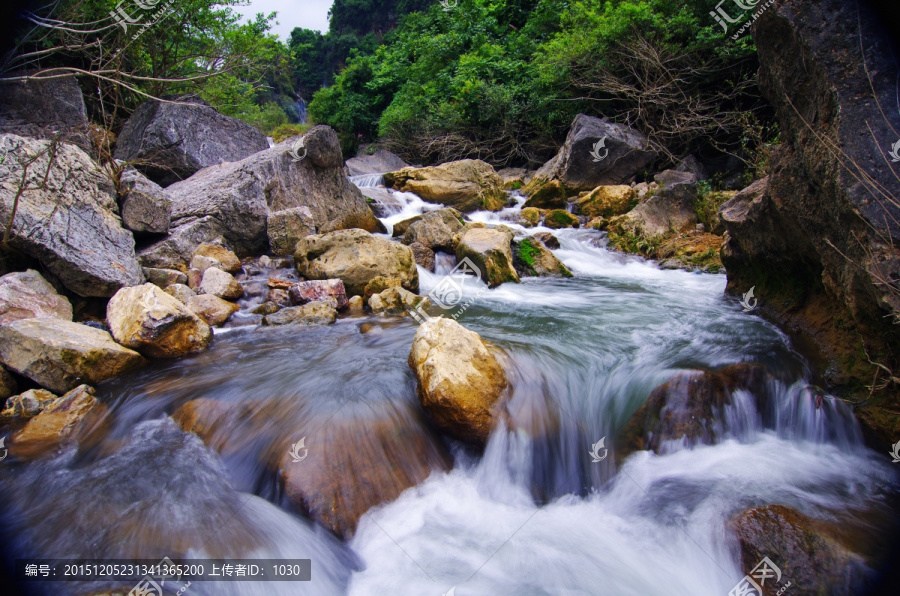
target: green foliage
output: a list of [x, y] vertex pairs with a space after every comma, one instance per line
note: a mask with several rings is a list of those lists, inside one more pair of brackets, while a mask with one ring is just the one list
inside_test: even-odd
[[286, 123], [288, 124], [283, 124], [272, 130], [269, 134], [277, 144], [288, 138], [301, 135], [306, 133], [312, 125], [310, 123], [304, 124], [300, 124]]

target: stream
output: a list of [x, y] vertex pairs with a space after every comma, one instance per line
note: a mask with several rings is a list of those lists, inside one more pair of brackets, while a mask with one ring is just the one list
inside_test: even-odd
[[[23, 557], [68, 558], [311, 558], [311, 582], [196, 582], [183, 591], [188, 595], [482, 595], [725, 596], [742, 577], [738, 547], [726, 521], [747, 508], [776, 503], [867, 536], [891, 519], [900, 480], [888, 457], [866, 448], [849, 406], [835, 395], [819, 399], [808, 364], [785, 333], [724, 295], [726, 276], [661, 270], [652, 262], [607, 250], [602, 231], [520, 227], [514, 221], [524, 199], [513, 195], [516, 204], [498, 213], [471, 213], [472, 221], [509, 225], [520, 234], [551, 231], [561, 242], [555, 254], [574, 274], [573, 278], [528, 278], [493, 289], [478, 288], [476, 300], [457, 320], [507, 352], [512, 392], [504, 420], [480, 455], [440, 436], [423, 419], [407, 359], [417, 323], [406, 318], [346, 317], [327, 327], [258, 328], [252, 316], [237, 316], [207, 352], [174, 361], [161, 361], [97, 387], [109, 410], [93, 441], [41, 460], [0, 465], [3, 498], [2, 535], [6, 564]], [[423, 437], [418, 442], [449, 462], [394, 500], [367, 512], [346, 542], [288, 508], [273, 461], [302, 436], [309, 451], [328, 448], [365, 462], [387, 462], [379, 474], [401, 473], [407, 453], [366, 430], [377, 425]], [[724, 440], [708, 446], [666, 445], [661, 455], [642, 450], [618, 460], [615, 436], [652, 391], [678, 371], [717, 368], [740, 362], [762, 363], [772, 372], [770, 408], [758, 412], [752, 396], [739, 392], [721, 418]], [[215, 452], [174, 424], [169, 415], [187, 401], [201, 397], [233, 405], [256, 404], [266, 414], [218, 431]], [[435, 206], [407, 193], [391, 193], [391, 203], [380, 206], [386, 227]], [[100, 582], [80, 583], [27, 583], [33, 593], [80, 596], [123, 586]], [[454, 258], [440, 254], [435, 274], [419, 268], [423, 296], [454, 267]], [[593, 463], [590, 450], [602, 438], [610, 456]], [[380, 184], [378, 176], [357, 183], [371, 187]]]

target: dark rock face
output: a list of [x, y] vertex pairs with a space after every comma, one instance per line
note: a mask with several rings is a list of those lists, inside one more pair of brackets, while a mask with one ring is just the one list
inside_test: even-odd
[[200, 98], [193, 96], [170, 97], [174, 103], [151, 100], [141, 104], [126, 123], [116, 143], [115, 159], [139, 162], [134, 164], [152, 180], [163, 186], [185, 179], [203, 168], [227, 162], [237, 162], [269, 147], [265, 136], [255, 128], [241, 121], [221, 114]]
[[[556, 156], [540, 169], [525, 189], [527, 194], [553, 179], [558, 179], [569, 194], [591, 190], [599, 186], [627, 183], [653, 160], [655, 154], [648, 149], [648, 141], [643, 135], [628, 127], [590, 116], [579, 114], [572, 123], [566, 141]], [[603, 139], [603, 146], [596, 145]]]
[[742, 568], [747, 575], [766, 557], [778, 568], [769, 573], [761, 586], [765, 596], [773, 596], [788, 584], [787, 593], [808, 596], [823, 594], [838, 596], [864, 593], [865, 584], [871, 573], [860, 556], [849, 551], [829, 535], [824, 525], [780, 504], [748, 509], [730, 522], [731, 529], [737, 536], [740, 548]]
[[[734, 199], [722, 209], [727, 233], [722, 259], [728, 273], [728, 292], [738, 294], [755, 285], [761, 306], [787, 326], [809, 331], [840, 373], [829, 380], [834, 384], [864, 380], [869, 385], [874, 371], [858, 355], [865, 344], [870, 354], [900, 347], [899, 334], [884, 322], [900, 315], [900, 252], [900, 217], [898, 167], [887, 157], [900, 129], [900, 113], [885, 106], [896, 106], [897, 66], [888, 36], [880, 30], [877, 17], [862, 4], [833, 0], [797, 3], [778, 0], [755, 23], [754, 36], [759, 53], [761, 90], [777, 111], [783, 142], [773, 159], [767, 187]], [[893, 426], [900, 429], [896, 416]]]
[[10, 133], [25, 137], [40, 139], [52, 139], [56, 130], [60, 132], [62, 141], [74, 144], [91, 154], [92, 150], [88, 120], [82, 93], [75, 76], [67, 78], [10, 82], [0, 82], [0, 132]]
[[133, 234], [122, 227], [113, 184], [88, 155], [76, 146], [66, 143], [59, 143], [51, 163], [51, 142], [0, 133], [0, 154], [7, 155], [0, 167], [0, 220], [8, 222], [26, 163], [35, 160], [29, 165], [25, 183], [30, 189], [20, 196], [14, 223], [11, 243], [14, 248], [38, 260], [70, 290], [82, 296], [109, 297], [122, 287], [140, 284], [144, 278], [135, 256]]
[[241, 161], [207, 168], [184, 181], [166, 188], [173, 200], [171, 230], [168, 238], [142, 250], [140, 256], [143, 266], [171, 268], [189, 261], [194, 249], [203, 242], [224, 241], [240, 257], [264, 254], [269, 247], [268, 221], [274, 214], [297, 208], [308, 207], [309, 216], [304, 223], [314, 227], [312, 231], [319, 234], [346, 228], [359, 228], [369, 231], [378, 231], [380, 223], [375, 217], [359, 190], [344, 174], [340, 165], [341, 156], [336, 134], [330, 127], [316, 127], [307, 134], [304, 144], [307, 156], [298, 162], [292, 153], [296, 139], [290, 139], [272, 148], [255, 154]]
[[125, 227], [135, 233], [140, 234], [164, 234], [168, 232], [170, 222], [171, 200], [167, 192], [161, 187], [145, 177], [136, 170], [132, 169], [122, 173], [120, 185], [122, 221]]

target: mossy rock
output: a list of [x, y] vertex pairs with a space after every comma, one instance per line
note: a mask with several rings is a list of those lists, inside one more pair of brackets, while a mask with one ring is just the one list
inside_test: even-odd
[[520, 214], [520, 223], [526, 227], [533, 227], [540, 224], [542, 213], [540, 209], [532, 207], [523, 208]]
[[559, 180], [551, 180], [545, 182], [536, 184], [534, 180], [526, 188], [526, 193], [529, 197], [525, 204], [525, 207], [533, 207], [545, 209], [565, 208], [567, 193]]
[[574, 215], [562, 209], [554, 209], [545, 215], [544, 224], [547, 228], [555, 229], [575, 227], [579, 227], [580, 225], [579, 219]]

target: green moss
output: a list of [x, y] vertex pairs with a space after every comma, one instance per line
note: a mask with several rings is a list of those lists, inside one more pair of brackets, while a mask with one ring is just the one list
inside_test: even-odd
[[524, 238], [518, 245], [518, 258], [527, 269], [529, 274], [535, 276], [537, 275], [536, 271], [534, 267], [535, 263], [535, 258], [540, 256], [541, 252], [540, 248], [536, 246], [531, 238]]
[[282, 124], [273, 130], [270, 135], [276, 143], [279, 143], [290, 137], [304, 134], [308, 131], [310, 127], [309, 125], [295, 124]]

